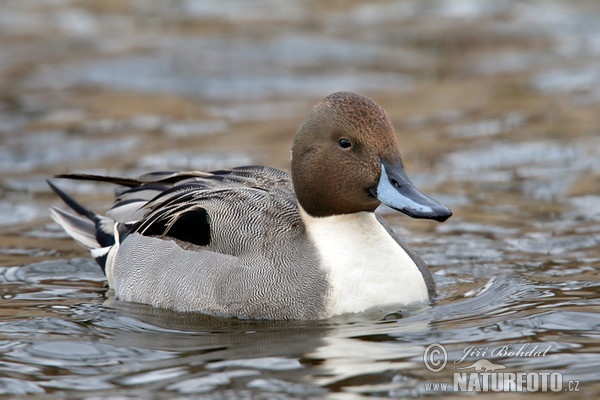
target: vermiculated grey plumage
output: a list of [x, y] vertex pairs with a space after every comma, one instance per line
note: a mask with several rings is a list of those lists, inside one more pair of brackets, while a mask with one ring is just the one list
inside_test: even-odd
[[[129, 188], [119, 190], [114, 206], [106, 215], [118, 216], [118, 227], [126, 227], [112, 270], [115, 294], [121, 300], [147, 303], [180, 311], [195, 311], [201, 309], [208, 313], [256, 318], [285, 319], [291, 318], [314, 319], [323, 317], [327, 291], [327, 280], [320, 268], [316, 253], [306, 235], [289, 175], [277, 169], [265, 167], [241, 167], [211, 172], [161, 173], [154, 182], [147, 175], [134, 186], [134, 180], [127, 180]], [[188, 214], [201, 211], [207, 218], [186, 218]], [[129, 215], [123, 214], [124, 206], [129, 206]]]

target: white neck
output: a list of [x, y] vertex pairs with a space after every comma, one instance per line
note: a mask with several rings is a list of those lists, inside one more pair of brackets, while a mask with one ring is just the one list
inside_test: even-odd
[[423, 277], [415, 263], [379, 222], [373, 212], [363, 212], [325, 217], [313, 217], [301, 209], [301, 216], [307, 228], [308, 234], [318, 251], [322, 268], [327, 272], [330, 288], [328, 299], [328, 316], [348, 313], [361, 312], [373, 307], [391, 305], [403, 305], [416, 302], [428, 301], [428, 291]]

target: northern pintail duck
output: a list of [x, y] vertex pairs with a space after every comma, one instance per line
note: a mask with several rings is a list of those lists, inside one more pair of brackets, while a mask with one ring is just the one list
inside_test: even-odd
[[112, 208], [103, 217], [87, 209], [51, 183], [53, 189], [78, 216], [52, 207], [52, 217], [77, 241], [88, 249], [103, 269], [117, 299], [185, 312], [200, 312], [214, 315], [256, 319], [320, 319], [346, 313], [355, 313], [378, 307], [399, 306], [417, 302], [427, 302], [436, 293], [433, 278], [422, 259], [399, 239], [375, 210], [381, 202], [412, 217], [444, 221], [452, 215], [449, 209], [417, 190], [405, 173], [391, 122], [382, 108], [370, 99], [354, 93], [339, 92], [328, 96], [312, 109], [296, 133], [292, 148], [291, 174], [269, 167], [250, 166], [210, 172], [157, 172], [134, 179], [72, 174], [59, 177], [105, 181], [121, 185]]

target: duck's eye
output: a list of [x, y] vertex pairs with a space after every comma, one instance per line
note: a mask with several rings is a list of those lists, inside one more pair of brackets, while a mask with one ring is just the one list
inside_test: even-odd
[[346, 138], [342, 138], [338, 140], [338, 143], [340, 147], [346, 149], [351, 147], [352, 145], [352, 143]]

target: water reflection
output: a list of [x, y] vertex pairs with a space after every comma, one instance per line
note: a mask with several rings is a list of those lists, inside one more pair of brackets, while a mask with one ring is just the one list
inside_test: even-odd
[[[94, 391], [122, 387], [136, 387], [147, 384], [182, 393], [204, 393], [219, 387], [250, 388], [278, 388], [291, 379], [291, 386], [283, 390], [322, 395], [324, 388], [352, 387], [365, 393], [391, 390], [403, 393], [421, 389], [413, 377], [429, 378], [422, 364], [423, 349], [432, 341], [444, 343], [453, 362], [464, 358], [464, 348], [470, 344], [500, 347], [521, 342], [543, 345], [550, 348], [545, 360], [503, 357], [494, 360], [517, 370], [536, 368], [560, 368], [581, 380], [594, 380], [595, 371], [581, 371], [581, 358], [577, 351], [583, 345], [559, 339], [552, 331], [576, 331], [578, 335], [595, 335], [600, 323], [595, 314], [581, 310], [570, 310], [586, 292], [598, 290], [598, 283], [580, 283], [578, 291], [572, 283], [563, 285], [569, 290], [556, 293], [553, 286], [535, 285], [516, 278], [498, 277], [474, 292], [458, 295], [433, 308], [403, 311], [401, 320], [381, 321], [355, 316], [317, 322], [242, 321], [160, 310], [151, 307], [108, 300], [55, 309], [57, 317], [25, 320], [0, 325], [4, 367], [19, 366], [19, 372], [37, 382], [39, 387]], [[62, 370], [61, 378], [46, 379], [45, 374], [49, 366]], [[381, 382], [387, 371], [395, 371], [392, 381]], [[43, 342], [29, 342], [40, 335], [46, 338]], [[449, 379], [449, 375], [441, 374], [436, 379]], [[123, 367], [132, 363], [139, 366], [132, 369]], [[400, 379], [400, 375], [411, 376], [410, 380]]]
[[[478, 360], [474, 355], [459, 363], [469, 346], [494, 349], [524, 345], [549, 349], [545, 357], [517, 357], [497, 352], [488, 359], [512, 372], [557, 371], [580, 382], [578, 396], [599, 397], [598, 378], [600, 195], [599, 101], [600, 7], [585, 1], [481, 2], [470, 0], [330, 3], [264, 1], [173, 1], [167, 2], [6, 2], [0, 15], [0, 171], [0, 395], [39, 397], [150, 397], [352, 397], [362, 396], [402, 397], [428, 395], [424, 382], [452, 382], [453, 372]], [[212, 169], [254, 163], [288, 168], [290, 142], [300, 120], [316, 100], [338, 89], [366, 92], [385, 107], [397, 128], [406, 166], [416, 183], [456, 210], [454, 219], [440, 226], [412, 220], [381, 210], [396, 231], [423, 255], [435, 274], [440, 294], [435, 307], [408, 307], [391, 314], [371, 313], [315, 322], [255, 322], [182, 314], [112, 300], [99, 268], [47, 218], [47, 207], [55, 202], [44, 181], [53, 174], [70, 171], [134, 175], [153, 169]], [[107, 208], [113, 189], [105, 185], [63, 182], [61, 186], [95, 209]], [[423, 350], [434, 342], [446, 346], [449, 366], [435, 374], [423, 364]]]

